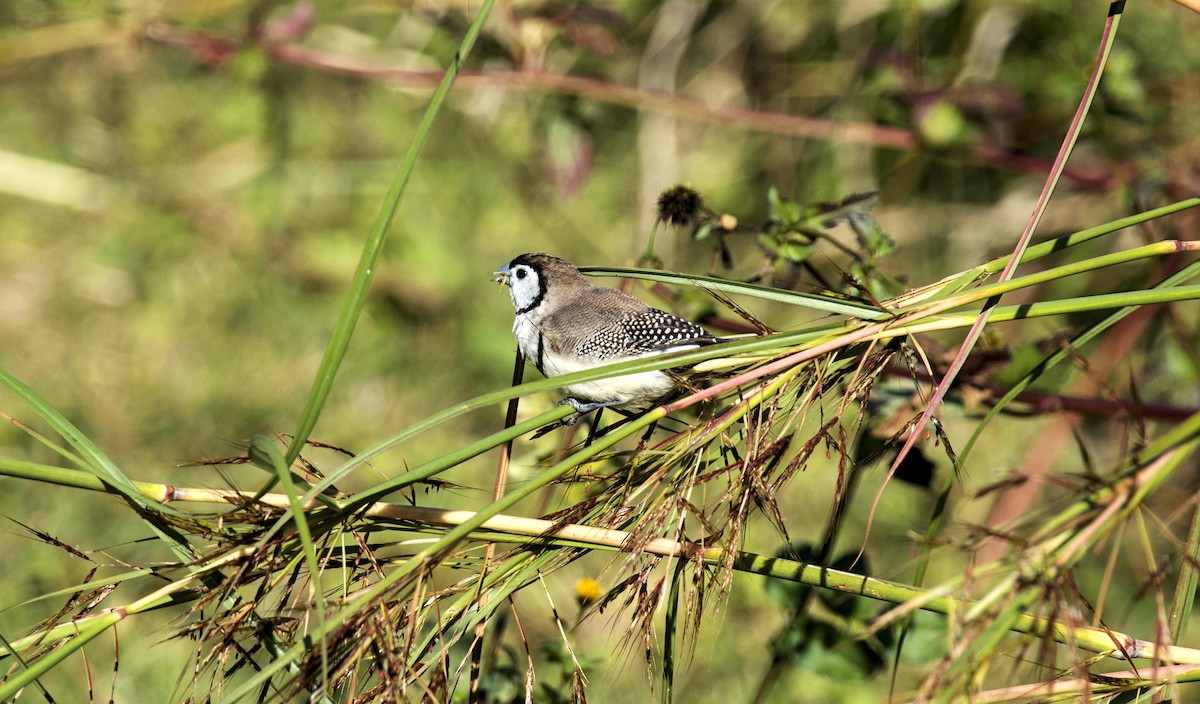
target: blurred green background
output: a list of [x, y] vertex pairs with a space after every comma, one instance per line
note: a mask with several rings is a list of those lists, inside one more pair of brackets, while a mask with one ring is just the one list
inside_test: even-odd
[[[1008, 251], [1020, 234], [1091, 69], [1107, 5], [1093, 2], [668, 2], [499, 2], [418, 163], [391, 233], [373, 292], [314, 438], [355, 451], [458, 401], [507, 385], [512, 364], [511, 305], [488, 274], [520, 252], [549, 251], [582, 265], [629, 265], [645, 249], [659, 192], [680, 181], [700, 190], [713, 208], [752, 223], [765, 219], [769, 186], [802, 203], [879, 190], [875, 216], [900, 247], [881, 267], [910, 286], [928, 282]], [[120, 2], [9, 0], [0, 4], [0, 363], [65, 414], [135, 479], [223, 487], [229, 478], [178, 463], [232, 455], [256, 432], [289, 433], [300, 413], [360, 249], [442, 68], [449, 63], [477, 3], [373, 2]], [[1097, 104], [1039, 236], [1062, 233], [1196, 193], [1200, 182], [1200, 17], [1169, 1], [1129, 3]], [[749, 700], [766, 659], [766, 641], [784, 617], [762, 593], [761, 580], [737, 578], [732, 598], [701, 635], [709, 645], [681, 681], [680, 701]], [[110, 562], [139, 553], [142, 525], [125, 523], [114, 499], [0, 478], [0, 512]], [[123, 630], [118, 701], [166, 701], [191, 645], [168, 639], [178, 622], [153, 616]], [[0, 532], [0, 609], [81, 580], [88, 567], [9, 522]], [[589, 689], [595, 701], [645, 701], [650, 692], [637, 655], [612, 655], [622, 618], [609, 614], [580, 630], [581, 656], [606, 661]], [[751, 242], [733, 241], [734, 269], [715, 265], [710, 247], [660, 227], [657, 250], [671, 270], [748, 277], [762, 264]], [[386, 476], [498, 427], [501, 410], [442, 426], [376, 466]], [[929, 497], [902, 485], [885, 502], [886, 524], [872, 539], [908, 558], [907, 531], [924, 525]], [[793, 670], [776, 700], [792, 702], [800, 686], [818, 702], [878, 701], [888, 683], [862, 689]], [[832, 479], [809, 474], [794, 501], [796, 539], [820, 535]], [[58, 459], [16, 427], [0, 426], [0, 453], [52, 463]], [[1196, 405], [1196, 388], [1168, 374], [1140, 389], [1158, 402]], [[466, 505], [485, 499], [494, 460], [483, 458], [460, 491], [445, 502]], [[0, 610], [0, 633], [10, 637], [58, 607]], [[1007, 328], [1012, 346], [1048, 337], [1063, 320]], [[79, 700], [82, 664], [55, 680], [61, 701]], [[1160, 233], [1153, 228], [1106, 239], [1096, 247], [1128, 246]], [[990, 453], [986, 467], [1018, 463], [1019, 447]], [[762, 306], [753, 311], [778, 329], [798, 323]], [[34, 422], [11, 397], [0, 395], [0, 411]], [[1073, 282], [1090, 293], [1118, 287], [1119, 280]], [[554, 598], [570, 604], [572, 583], [559, 579]], [[777, 537], [766, 530], [751, 547], [768, 550]], [[599, 575], [606, 561], [595, 557], [578, 570]], [[1163, 352], [1187, 368], [1178, 340]], [[544, 596], [524, 595], [530, 609], [545, 609]], [[548, 621], [529, 626], [553, 640]], [[89, 648], [105, 664], [111, 646]], [[1143, 269], [1119, 275], [1143, 282]]]

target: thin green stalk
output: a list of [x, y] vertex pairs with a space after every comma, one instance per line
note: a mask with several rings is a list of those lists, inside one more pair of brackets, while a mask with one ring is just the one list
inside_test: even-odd
[[[994, 321], [1003, 322], [1107, 310], [1129, 306], [1137, 307], [1195, 300], [1200, 299], [1200, 284], [1160, 289], [1155, 289], [1085, 296], [998, 307], [993, 316]], [[903, 327], [890, 329], [880, 334], [877, 339], [886, 339], [897, 336], [931, 331], [964, 328], [975, 316], [971, 313], [943, 313], [938, 318], [925, 322], [915, 322]]]
[[[1179, 450], [1190, 452], [1194, 450], [1200, 437], [1200, 413], [1196, 413], [1183, 422], [1172, 427], [1162, 435], [1143, 449], [1137, 463], [1125, 471], [1121, 480], [1109, 487], [1102, 487], [1083, 499], [1058, 512], [1043, 524], [1030, 540], [1037, 541], [1049, 535], [1100, 505], [1104, 505], [1120, 497], [1118, 492], [1126, 490], [1125, 484], [1133, 482], [1133, 478], [1139, 468], [1144, 467], [1167, 453]], [[1153, 482], [1138, 485], [1136, 490], [1139, 495], [1158, 486], [1160, 479]]]
[[662, 684], [659, 700], [661, 704], [671, 704], [674, 684], [676, 663], [675, 650], [676, 634], [681, 620], [682, 586], [687, 560], [677, 560], [672, 567], [666, 601], [662, 641], [662, 674], [660, 678]]
[[[1015, 628], [1018, 622], [1035, 602], [1037, 593], [1031, 588], [1025, 588], [1015, 593], [1007, 592], [1005, 596], [1008, 600], [994, 617], [984, 625], [982, 631], [971, 639], [970, 647], [964, 652], [957, 655], [952, 661], [946, 677], [952, 677], [957, 672], [961, 677], [968, 678], [978, 671], [980, 658], [999, 651], [1004, 641], [1014, 629], [1029, 634], [1042, 635], [1034, 624], [1029, 624], [1029, 628]], [[937, 702], [948, 702], [954, 691], [947, 686], [935, 692]], [[1111, 651], [1114, 647], [1110, 638], [1094, 644], [1101, 649]]]
[[457, 450], [420, 465], [397, 476], [353, 495], [348, 501], [348, 505], [351, 510], [365, 504], [382, 499], [388, 495], [431, 477], [525, 434], [571, 415], [575, 411], [566, 405], [555, 407], [534, 417], [486, 437]]
[[84, 459], [77, 454], [64, 447], [25, 424], [4, 413], [0, 413], [0, 417], [6, 418], [23, 432], [32, 437], [42, 445], [65, 459], [72, 464], [84, 469], [88, 468], [87, 464]]
[[[978, 287], [966, 292], [939, 301], [961, 301], [962, 305], [972, 302], [984, 300], [1006, 293], [1079, 274], [1148, 258], [1170, 255], [1185, 251], [1200, 251], [1200, 243], [1170, 240], [1146, 245], [1069, 263], [1024, 276], [1012, 278], [1008, 280]], [[918, 306], [900, 308], [904, 313], [930, 304], [924, 303]]]
[[[1190, 198], [1175, 203], [1121, 218], [1067, 235], [1029, 246], [1020, 260], [1022, 264], [1028, 263], [1107, 234], [1111, 234], [1130, 227], [1174, 214], [1200, 205], [1200, 198]], [[977, 268], [979, 272], [987, 274], [998, 272], [1006, 268], [1012, 258], [1012, 254], [989, 261]]]
[[1173, 596], [1169, 618], [1170, 635], [1172, 643], [1179, 643], [1186, 635], [1192, 609], [1194, 605], [1198, 582], [1200, 582], [1200, 503], [1194, 509], [1188, 538], [1181, 555], [1181, 562]]
[[[39, 602], [69, 598], [87, 590], [96, 590], [106, 586], [155, 575], [155, 570], [147, 568], [131, 568], [124, 572], [110, 576], [74, 584], [47, 592], [41, 593], [24, 601], [10, 605], [0, 609], [0, 613], [28, 606]], [[97, 487], [96, 491], [104, 491], [104, 487]]]
[[[1022, 392], [1050, 369], [1068, 359], [1071, 351], [1080, 349], [1089, 342], [1137, 310], [1141, 304], [1128, 304], [1122, 306], [1100, 321], [1092, 325], [1073, 336], [1064, 347], [1048, 355], [1031, 368], [1017, 383], [996, 402], [979, 424], [958, 456], [957, 467], [961, 470], [985, 427], [1000, 413]], [[1200, 260], [1188, 265], [1148, 290], [1153, 291], [1179, 290], [1181, 283], [1200, 275]]]
[[[412, 652], [421, 653], [433, 652], [437, 647], [437, 642], [452, 644], [492, 616], [497, 609], [504, 608], [508, 599], [526, 585], [539, 578], [553, 567], [554, 563], [563, 560], [562, 551], [524, 552], [498, 565], [486, 575], [480, 589], [489, 595], [488, 603], [480, 606], [472, 591], [467, 591], [441, 612], [437, 628], [428, 631]], [[428, 667], [428, 659], [425, 664], [412, 665], [412, 674], [419, 675]], [[554, 541], [537, 539], [544, 544], [561, 545]], [[451, 624], [454, 630], [446, 633]]]
[[[1068, 235], [1057, 237], [1027, 248], [1021, 260], [1022, 264], [1028, 263], [1102, 236], [1195, 207], [1200, 206], [1200, 198], [1192, 198], [1183, 201], [1122, 218], [1076, 232]], [[968, 270], [946, 277], [940, 281], [901, 295], [893, 300], [906, 302], [901, 308], [909, 308], [922, 301], [932, 301], [958, 294], [984, 277], [1003, 270], [1013, 258], [1011, 254], [990, 261]]]

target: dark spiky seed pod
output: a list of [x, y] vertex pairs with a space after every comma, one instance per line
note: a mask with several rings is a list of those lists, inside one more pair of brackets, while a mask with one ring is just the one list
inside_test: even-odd
[[681, 185], [677, 185], [661, 193], [658, 202], [658, 219], [672, 225], [681, 226], [687, 226], [697, 223], [701, 218], [705, 208], [703, 200], [699, 193], [694, 189]]

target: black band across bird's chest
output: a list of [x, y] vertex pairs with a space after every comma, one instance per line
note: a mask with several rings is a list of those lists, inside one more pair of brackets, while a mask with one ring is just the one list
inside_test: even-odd
[[536, 357], [534, 361], [535, 366], [542, 375], [545, 376], [544, 361], [544, 357], [545, 345], [544, 336], [539, 330], [537, 338], [537, 348]]

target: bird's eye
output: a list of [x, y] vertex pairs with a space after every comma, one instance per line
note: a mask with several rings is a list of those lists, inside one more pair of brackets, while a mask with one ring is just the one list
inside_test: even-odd
[[527, 274], [526, 268], [518, 268], [515, 273], [515, 277], [518, 279], [524, 279]]

